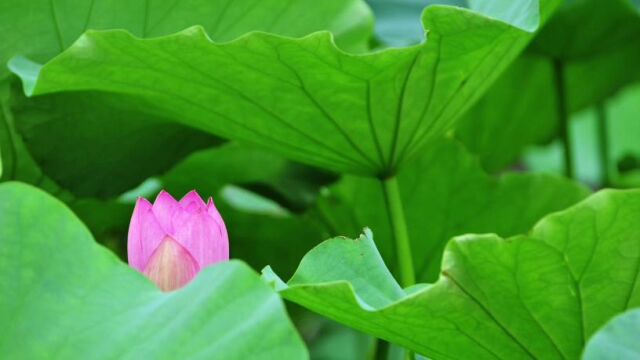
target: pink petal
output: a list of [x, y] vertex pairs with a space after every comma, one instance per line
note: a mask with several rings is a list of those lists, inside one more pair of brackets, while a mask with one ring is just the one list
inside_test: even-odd
[[183, 247], [170, 237], [165, 237], [160, 245], [153, 254], [143, 272], [152, 281], [163, 291], [171, 291], [176, 290], [182, 287], [192, 280], [200, 270], [196, 260]]
[[226, 230], [220, 228], [219, 223], [206, 211], [197, 211], [194, 213], [181, 209], [173, 219], [176, 232], [174, 237], [196, 260], [201, 268], [222, 261], [228, 260], [229, 256], [229, 252], [228, 239], [226, 235]]
[[207, 204], [207, 211], [211, 217], [215, 220], [218, 225], [219, 232], [221, 237], [227, 245], [227, 260], [229, 255], [228, 252], [228, 234], [225, 223], [222, 218], [213, 201], [212, 197], [209, 197]]
[[194, 212], [198, 210], [206, 210], [206, 205], [203, 200], [198, 193], [194, 190], [192, 190], [183, 197], [179, 202], [181, 207], [186, 210], [190, 212]]
[[152, 209], [155, 216], [157, 220], [167, 234], [173, 235], [174, 231], [172, 219], [175, 213], [180, 207], [178, 202], [166, 191], [162, 190], [157, 196]]
[[152, 205], [145, 198], [138, 198], [133, 213], [130, 224], [128, 235], [128, 261], [131, 266], [139, 271], [143, 271], [150, 257], [159, 245], [162, 240], [166, 235], [165, 232], [157, 221], [152, 210]]

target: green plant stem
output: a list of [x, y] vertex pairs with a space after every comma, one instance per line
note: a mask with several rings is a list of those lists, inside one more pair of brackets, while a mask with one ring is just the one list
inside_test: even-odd
[[389, 343], [384, 340], [378, 338], [375, 342], [372, 350], [370, 359], [373, 360], [386, 360], [388, 356]]
[[553, 61], [555, 84], [556, 92], [557, 112], [559, 123], [559, 131], [563, 146], [564, 152], [564, 172], [566, 177], [573, 179], [574, 175], [573, 157], [570, 130], [569, 117], [567, 104], [566, 87], [564, 64], [562, 60], [554, 59]]
[[[375, 343], [371, 352], [368, 357], [369, 359], [374, 360], [386, 360], [390, 358], [397, 358], [397, 356], [392, 356], [391, 345], [387, 341], [380, 339], [376, 339], [376, 343]], [[415, 352], [405, 349], [403, 360], [415, 360]], [[396, 350], [400, 350], [397, 347]]]
[[600, 167], [602, 172], [601, 183], [601, 187], [609, 187], [611, 180], [611, 165], [609, 159], [609, 139], [606, 108], [605, 103], [601, 102], [596, 105], [596, 110], [598, 129], [599, 155]]
[[[403, 288], [410, 286], [415, 284], [415, 274], [410, 242], [397, 178], [394, 174], [394, 176], [382, 180], [383, 190], [393, 232], [397, 257], [400, 281]], [[415, 357], [413, 351], [405, 351], [405, 360], [413, 360]]]
[[383, 188], [387, 207], [393, 232], [396, 250], [400, 281], [401, 285], [405, 288], [415, 284], [415, 274], [413, 264], [411, 248], [410, 242], [403, 209], [399, 188], [396, 176], [393, 176], [382, 180]]

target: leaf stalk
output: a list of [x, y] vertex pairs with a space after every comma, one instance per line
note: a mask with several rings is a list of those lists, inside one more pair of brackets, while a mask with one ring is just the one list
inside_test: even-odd
[[400, 282], [403, 287], [407, 287], [415, 284], [415, 274], [410, 242], [399, 188], [396, 175], [382, 180], [383, 190], [394, 238], [398, 264]]
[[611, 180], [611, 167], [609, 155], [609, 137], [607, 113], [605, 104], [601, 102], [596, 105], [596, 111], [598, 128], [599, 158], [601, 173], [601, 186], [606, 187], [610, 186]]
[[564, 151], [564, 173], [567, 178], [574, 179], [574, 174], [573, 156], [570, 129], [568, 106], [568, 101], [566, 91], [565, 67], [563, 61], [559, 59], [554, 59], [553, 62], [555, 85], [556, 91], [557, 113], [559, 124], [559, 131]]

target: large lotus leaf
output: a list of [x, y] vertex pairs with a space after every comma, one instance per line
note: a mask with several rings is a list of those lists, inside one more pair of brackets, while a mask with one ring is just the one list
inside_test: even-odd
[[339, 45], [346, 49], [360, 50], [364, 48], [370, 35], [372, 24], [372, 17], [365, 3], [359, 0], [186, 0], [181, 1], [161, 0], [137, 1], [113, 0], [37, 0], [33, 1], [7, 0], [0, 3], [0, 28], [3, 34], [0, 43], [0, 79], [9, 74], [4, 65], [12, 56], [23, 55], [43, 63], [67, 48], [87, 29], [126, 29], [137, 36], [146, 37], [155, 37], [172, 33], [194, 25], [201, 25], [207, 29], [211, 37], [219, 41], [229, 41], [250, 31], [259, 30], [286, 35], [299, 36], [320, 30], [328, 29], [335, 33]]
[[7, 295], [0, 297], [0, 318], [4, 324], [0, 345], [3, 356], [10, 358], [38, 358], [47, 357], [95, 359], [114, 358], [156, 358], [161, 359], [192, 358], [239, 359], [256, 358], [307, 358], [306, 349], [286, 316], [281, 300], [248, 266], [236, 260], [207, 268], [186, 288], [169, 294], [163, 293], [141, 275], [119, 260], [107, 250], [95, 244], [88, 231], [64, 205], [41, 191], [20, 183], [0, 184], [0, 273], [0, 293]]
[[202, 28], [195, 27], [170, 36], [147, 40], [139, 39], [124, 31], [87, 32], [69, 49], [41, 68], [23, 58], [14, 58], [11, 68], [22, 77], [27, 94], [33, 95], [72, 90], [95, 90], [132, 96], [142, 103], [184, 124], [219, 135], [269, 147], [288, 157], [337, 171], [373, 175], [392, 172], [428, 140], [438, 137], [453, 125], [454, 120], [477, 98], [529, 41], [538, 23], [546, 18], [556, 5], [554, 1], [532, 1], [521, 1], [506, 7], [511, 12], [501, 12], [493, 7], [479, 7], [493, 18], [465, 9], [443, 6], [431, 6], [424, 12], [423, 21], [430, 34], [427, 42], [410, 48], [392, 49], [365, 55], [349, 55], [337, 49], [329, 32], [319, 32], [298, 40], [262, 33], [253, 33], [227, 43], [213, 43]]
[[[422, 281], [432, 281], [436, 279], [443, 250], [448, 240], [453, 236], [468, 233], [493, 232], [505, 237], [526, 232], [542, 217], [551, 212], [561, 210], [583, 199], [589, 193], [584, 187], [574, 182], [554, 176], [535, 174], [508, 174], [498, 178], [491, 177], [484, 172], [477, 160], [455, 141], [443, 140], [432, 147], [399, 173], [398, 180], [412, 247], [417, 276]], [[389, 264], [395, 264], [392, 232], [385, 209], [385, 198], [378, 180], [349, 176], [331, 188], [329, 194], [320, 200], [319, 211], [333, 225], [333, 235], [356, 234], [365, 226], [372, 228], [379, 249]]]
[[335, 320], [370, 334], [398, 344], [434, 359], [528, 359], [533, 358], [556, 359], [578, 359], [586, 340], [612, 317], [630, 308], [640, 306], [639, 269], [637, 265], [640, 260], [640, 227], [636, 226], [640, 205], [640, 190], [627, 191], [604, 191], [567, 210], [545, 217], [529, 235], [503, 239], [495, 235], [466, 235], [453, 239], [446, 248], [440, 277], [435, 284], [424, 284], [402, 290], [391, 276], [377, 252], [369, 230], [357, 240], [337, 238], [326, 241], [306, 255], [293, 277], [285, 284], [268, 268], [263, 271], [263, 276], [272, 282], [285, 298]]
[[640, 344], [637, 337], [640, 332], [640, 309], [630, 310], [614, 318], [610, 321], [593, 336], [588, 342], [583, 355], [583, 359], [588, 360], [605, 360], [628, 359], [635, 359], [640, 358]]
[[[4, 40], [0, 45], [0, 79], [6, 75], [4, 64], [12, 55], [23, 55], [45, 62], [69, 46], [87, 29], [123, 28], [143, 37], [152, 37], [171, 33], [198, 24], [204, 26], [213, 38], [220, 41], [228, 41], [250, 31], [261, 30], [285, 35], [300, 36], [319, 30], [327, 29], [335, 34], [338, 45], [346, 49], [360, 51], [366, 48], [371, 31], [372, 17], [365, 3], [359, 0], [332, 0], [319, 2], [311, 0], [233, 0], [207, 0], [128, 2], [107, 0], [83, 1], [6, 1], [0, 4], [0, 28], [4, 29]], [[17, 128], [27, 141], [28, 149], [46, 175], [77, 195], [107, 197], [116, 195], [137, 185], [149, 176], [161, 173], [186, 154], [212, 141], [199, 132], [180, 125], [167, 123], [165, 113], [147, 111], [137, 103], [131, 104], [125, 97], [111, 96], [99, 97], [92, 93], [82, 94], [66, 93], [35, 99], [25, 99], [18, 92], [14, 92], [13, 116]], [[109, 173], [110, 169], [117, 169], [117, 174]]]

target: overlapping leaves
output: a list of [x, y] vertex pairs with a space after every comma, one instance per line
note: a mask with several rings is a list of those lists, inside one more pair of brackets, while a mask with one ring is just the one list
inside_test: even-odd
[[456, 118], [476, 99], [528, 42], [539, 23], [545, 19], [557, 4], [553, 1], [523, 1], [500, 7], [484, 6], [479, 2], [474, 8], [493, 18], [469, 10], [443, 6], [432, 6], [426, 10], [423, 20], [430, 39], [420, 46], [356, 56], [339, 51], [328, 33], [320, 32], [301, 39], [292, 39], [261, 33], [253, 33], [228, 43], [213, 43], [202, 28], [196, 27], [170, 36], [144, 41], [124, 31], [87, 32], [69, 49], [41, 68], [22, 57], [14, 59], [10, 67], [23, 78], [26, 93], [33, 95], [64, 91], [96, 90], [134, 97], [149, 111], [162, 113], [183, 124], [222, 136], [264, 145], [294, 159], [342, 172], [376, 175], [392, 172], [428, 140], [438, 137], [451, 127]]
[[402, 290], [388, 272], [375, 248], [370, 231], [356, 240], [341, 238], [329, 240], [312, 250], [302, 261], [298, 270], [286, 285], [268, 268], [263, 275], [272, 281], [284, 297], [326, 316], [363, 331], [409, 348], [434, 359], [477, 359], [578, 358], [587, 339], [614, 315], [640, 305], [639, 276], [640, 246], [640, 229], [635, 224], [640, 209], [640, 190], [629, 191], [604, 191], [563, 212], [551, 215], [542, 220], [528, 236], [502, 239], [495, 235], [467, 235], [452, 240], [446, 248], [439, 280], [435, 283]]
[[[188, 152], [211, 143], [209, 133], [259, 144], [295, 159], [337, 171], [380, 176], [398, 172], [421, 278], [431, 280], [437, 269], [444, 240], [455, 233], [492, 231], [504, 236], [526, 231], [539, 217], [577, 201], [587, 192], [573, 183], [545, 176], [509, 176], [495, 182], [453, 145], [434, 144], [419, 162], [402, 168], [428, 142], [442, 136], [528, 42], [532, 32], [556, 5], [556, 1], [470, 2], [473, 11], [435, 6], [424, 14], [429, 41], [418, 46], [355, 56], [338, 50], [363, 51], [369, 34], [370, 16], [360, 1], [202, 1], [130, 3], [114, 11], [115, 1], [73, 2], [60, 0], [0, 4], [0, 24], [28, 30], [0, 45], [0, 61], [16, 55], [11, 67], [22, 76], [28, 95], [49, 94], [29, 99], [2, 100], [1, 153], [14, 135], [14, 119], [39, 164], [79, 195], [113, 196], [152, 174], [161, 172]], [[495, 235], [468, 235], [452, 241], [447, 248], [439, 282], [402, 290], [387, 270], [368, 232], [359, 240], [333, 239], [311, 251], [287, 286], [266, 271], [286, 297], [327, 316], [434, 358], [577, 358], [586, 340], [614, 314], [640, 304], [638, 289], [639, 232], [634, 222], [640, 209], [638, 191], [603, 193], [568, 211], [547, 217], [529, 236], [503, 240]], [[11, 183], [0, 187], [0, 237], [1, 272], [9, 278], [0, 288], [17, 296], [0, 300], [0, 318], [15, 320], [0, 339], [0, 346], [9, 357], [25, 347], [35, 357], [55, 351], [58, 357], [186, 356], [221, 357], [306, 357], [306, 352], [284, 316], [279, 301], [242, 263], [234, 262], [205, 271], [192, 286], [167, 298], [92, 243], [89, 234], [64, 207], [32, 189]], [[279, 272], [288, 272], [289, 259], [314, 242], [320, 231], [298, 217], [262, 219], [222, 206], [239, 254], [260, 264], [271, 261]], [[320, 206], [319, 212], [328, 223], [355, 215], [354, 225], [372, 225], [385, 256], [391, 258], [390, 236], [378, 182], [348, 177], [331, 190], [356, 209], [347, 213]], [[547, 127], [526, 129], [492, 120], [490, 133], [467, 127], [467, 139], [478, 140], [478, 149], [495, 148], [485, 164], [494, 171], [511, 162], [515, 155], [505, 151], [547, 136], [553, 126], [553, 116], [539, 111]], [[546, 94], [536, 81], [549, 75], [549, 63], [524, 60], [481, 112], [484, 116], [530, 114], [527, 101], [515, 101], [505, 88], [523, 84], [520, 75], [531, 75], [525, 87]], [[295, 209], [309, 205], [307, 185], [290, 181], [290, 163], [279, 158], [272, 168], [262, 163], [242, 173], [242, 181], [266, 180], [270, 194]], [[196, 154], [160, 180], [180, 191], [195, 186], [217, 191], [227, 178], [206, 179], [213, 172], [197, 173], [208, 165], [231, 169], [240, 150], [232, 147], [226, 162], [210, 157], [212, 149]], [[611, 35], [613, 45], [598, 43], [595, 60], [585, 60], [584, 38], [567, 47], [565, 37], [543, 51], [548, 56], [584, 61], [575, 67], [576, 79], [614, 58], [617, 67], [627, 59], [625, 50], [604, 54], [629, 39], [626, 30]], [[619, 87], [621, 73], [602, 72], [588, 78], [601, 85], [595, 93], [576, 82], [577, 99], [598, 99]], [[327, 32], [296, 39], [255, 32], [236, 39], [251, 29], [297, 37], [326, 27], [334, 33], [338, 48]], [[9, 172], [15, 178], [22, 148], [10, 147]], [[170, 34], [198, 22], [204, 26], [150, 41], [138, 38]], [[29, 161], [29, 176], [48, 182], [47, 176]], [[86, 28], [107, 29], [115, 26], [129, 31], [88, 32], [74, 42]], [[612, 31], [597, 24], [587, 27], [603, 38]], [[496, 147], [496, 128], [513, 142]], [[42, 67], [26, 59], [45, 62], [73, 43], [70, 49]], [[548, 113], [553, 101], [535, 104]], [[37, 228], [22, 221], [34, 218], [40, 219]], [[286, 245], [300, 234], [307, 235], [293, 246]], [[119, 205], [119, 226], [127, 222]], [[84, 209], [95, 216], [94, 202]], [[77, 338], [64, 337], [69, 333], [83, 333]], [[113, 131], [105, 140], [104, 128]]]
[[88, 231], [64, 205], [39, 190], [20, 183], [4, 183], [0, 188], [0, 293], [9, 295], [0, 297], [0, 317], [5, 325], [0, 332], [0, 350], [7, 358], [38, 358], [47, 357], [97, 359], [112, 358], [148, 358], [169, 359], [187, 357], [201, 357], [214, 359], [281, 358], [306, 358], [306, 349], [288, 319], [279, 297], [243, 262], [233, 261], [206, 269], [187, 287], [175, 293], [164, 294], [140, 274], [120, 261], [110, 252], [94, 243]]
[[[503, 236], [510, 236], [526, 232], [541, 218], [547, 214], [571, 206], [588, 195], [588, 189], [574, 182], [554, 176], [538, 174], [506, 174], [499, 178], [493, 178], [486, 174], [477, 160], [458, 143], [450, 140], [442, 140], [431, 144], [430, 151], [424, 153], [398, 174], [398, 178], [418, 279], [422, 281], [432, 281], [437, 278], [443, 251], [447, 241], [453, 236], [471, 233], [493, 232]], [[319, 200], [318, 211], [333, 228], [333, 235], [347, 234], [354, 236], [365, 226], [370, 227], [376, 235], [376, 244], [385, 259], [391, 264], [395, 264], [394, 257], [393, 239], [381, 186], [376, 180], [347, 175]]]
[[[216, 142], [213, 137], [168, 120], [165, 113], [150, 111], [137, 101], [115, 95], [104, 96], [94, 93], [65, 93], [25, 100], [19, 91], [13, 91], [11, 99], [2, 98], [2, 110], [12, 119], [0, 127], [0, 138], [11, 138], [0, 145], [10, 168], [16, 163], [21, 171], [10, 172], [5, 178], [40, 184], [40, 176], [52, 179], [78, 196], [111, 197], [136, 186], [149, 176], [161, 173], [190, 152]], [[124, 2], [99, 0], [11, 1], [0, 3], [0, 28], [4, 29], [0, 46], [0, 68], [1, 90], [5, 91], [7, 72], [6, 61], [13, 56], [26, 56], [37, 61], [46, 62], [67, 48], [87, 29], [125, 29], [140, 37], [154, 37], [173, 33], [194, 25], [202, 25], [216, 41], [228, 41], [251, 31], [260, 30], [282, 35], [301, 36], [319, 30], [328, 30], [335, 34], [335, 41], [341, 49], [359, 52], [367, 49], [373, 20], [369, 9], [362, 0], [330, 0], [321, 2], [310, 0], [249, 0], [179, 1], [153, 0], [145, 2]], [[37, 164], [25, 153], [22, 137]], [[105, 177], [113, 180], [105, 183]]]
[[640, 11], [629, 0], [613, 0], [604, 2], [596, 0], [576, 0], [566, 2], [537, 36], [526, 53], [510, 67], [478, 103], [465, 114], [456, 130], [456, 135], [475, 153], [481, 156], [484, 166], [490, 171], [498, 171], [515, 162], [527, 146], [547, 141], [556, 135], [559, 122], [557, 113], [558, 93], [555, 82], [554, 62], [561, 63], [566, 84], [565, 95], [566, 106], [571, 114], [605, 101], [626, 86], [640, 80], [640, 72], [636, 65], [640, 60]]

